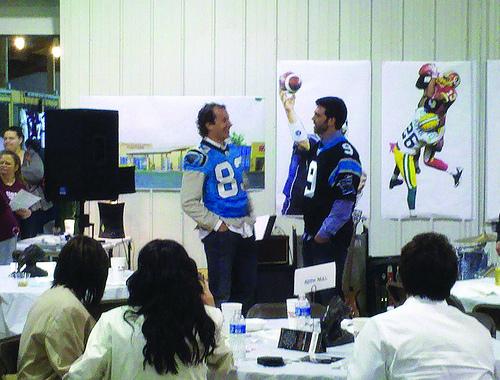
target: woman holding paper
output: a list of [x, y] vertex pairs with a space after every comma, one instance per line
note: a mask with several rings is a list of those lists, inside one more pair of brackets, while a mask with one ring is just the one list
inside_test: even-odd
[[8, 265], [12, 260], [12, 252], [16, 249], [17, 235], [19, 231], [19, 227], [16, 219], [12, 211], [9, 206], [9, 200], [3, 191], [0, 191], [0, 265]]
[[31, 214], [30, 209], [20, 209], [13, 212], [9, 205], [10, 202], [20, 190], [25, 188], [21, 175], [21, 166], [19, 157], [16, 154], [9, 151], [1, 151], [0, 154], [0, 243], [0, 265], [6, 265], [12, 261], [12, 252], [15, 250], [17, 238], [19, 231], [19, 220], [29, 218]]
[[[44, 164], [38, 152], [37, 145], [34, 141], [29, 139], [25, 142], [25, 138], [22, 128], [15, 126], [11, 126], [4, 131], [3, 136], [5, 150], [13, 152], [19, 157], [21, 164], [21, 171], [26, 190], [41, 199], [30, 208], [33, 212], [31, 219], [23, 223], [21, 234], [22, 238], [26, 238], [33, 237], [40, 233], [43, 233], [43, 228], [44, 224], [53, 219], [52, 203], [46, 200], [42, 186], [44, 174]], [[27, 149], [23, 149], [24, 142]]]

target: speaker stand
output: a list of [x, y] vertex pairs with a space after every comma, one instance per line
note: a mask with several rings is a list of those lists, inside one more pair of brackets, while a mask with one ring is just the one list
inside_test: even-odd
[[[88, 214], [85, 214], [84, 207], [85, 200], [81, 200], [77, 203], [79, 203], [79, 211], [77, 221], [78, 219], [78, 233], [81, 235], [85, 234], [84, 233], [84, 229], [92, 226], [93, 229], [93, 224], [89, 223], [90, 219]], [[92, 238], [94, 234], [94, 231], [92, 231]]]

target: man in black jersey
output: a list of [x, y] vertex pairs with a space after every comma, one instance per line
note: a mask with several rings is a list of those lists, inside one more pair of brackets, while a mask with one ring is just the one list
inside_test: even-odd
[[359, 183], [362, 171], [358, 153], [341, 132], [347, 117], [347, 109], [343, 100], [337, 97], [324, 97], [316, 100], [316, 107], [312, 120], [314, 124], [314, 132], [321, 138], [317, 143], [311, 144], [303, 125], [295, 113], [295, 95], [281, 92], [280, 96], [287, 116], [292, 137], [299, 149], [306, 151], [308, 168], [306, 184], [304, 192], [304, 214], [305, 230], [303, 238], [303, 257], [305, 267], [335, 261], [336, 265], [336, 289], [319, 292], [320, 300], [324, 304], [328, 303], [331, 297], [336, 294], [342, 295], [342, 275], [348, 247], [350, 243], [353, 232], [352, 212], [354, 208]]

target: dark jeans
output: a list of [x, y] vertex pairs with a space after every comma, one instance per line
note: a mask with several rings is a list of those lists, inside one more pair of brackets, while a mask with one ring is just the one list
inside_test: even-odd
[[303, 242], [303, 257], [304, 267], [328, 263], [334, 261], [336, 265], [336, 284], [335, 288], [320, 291], [315, 293], [316, 301], [326, 306], [334, 295], [340, 295], [343, 299], [342, 282], [344, 266], [347, 255], [347, 251], [350, 243], [350, 240], [334, 237], [324, 244], [318, 244], [313, 239]]
[[245, 316], [247, 310], [253, 305], [256, 286], [257, 274], [257, 260], [254, 237], [244, 238], [240, 235], [231, 231], [221, 232], [213, 232], [203, 239], [208, 266], [209, 286], [218, 307], [224, 302], [240, 302], [243, 304], [242, 311]]

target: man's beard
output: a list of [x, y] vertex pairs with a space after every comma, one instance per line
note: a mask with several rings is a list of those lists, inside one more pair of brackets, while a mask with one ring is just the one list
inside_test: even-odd
[[315, 134], [320, 135], [325, 132], [328, 128], [328, 126], [324, 124], [318, 125], [315, 124], [314, 126], [314, 130]]

